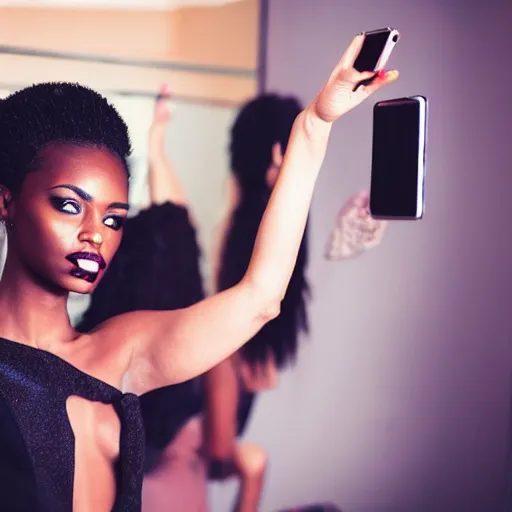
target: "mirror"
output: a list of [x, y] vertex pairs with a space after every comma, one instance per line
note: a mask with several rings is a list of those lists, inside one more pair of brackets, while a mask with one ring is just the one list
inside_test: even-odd
[[[140, 9], [132, 10], [88, 8], [14, 7], [1, 7], [0, 24], [0, 98], [33, 83], [52, 81], [75, 81], [92, 88], [103, 94], [116, 106], [128, 125], [133, 145], [130, 199], [134, 214], [147, 202], [147, 139], [155, 98], [162, 83], [169, 83], [173, 92], [171, 121], [167, 139], [168, 154], [188, 196], [197, 221], [199, 241], [204, 250], [210, 247], [211, 232], [221, 213], [224, 203], [224, 185], [229, 167], [227, 149], [230, 126], [240, 104], [257, 93], [259, 88], [259, 61], [261, 8], [258, 0], [215, 1], [216, 6], [199, 6], [165, 11]], [[70, 313], [74, 318], [87, 307], [88, 297], [73, 295], [70, 300]], [[0, 240], [0, 270], [6, 253], [5, 244]], [[203, 276], [208, 279], [209, 271], [207, 260], [203, 258]]]

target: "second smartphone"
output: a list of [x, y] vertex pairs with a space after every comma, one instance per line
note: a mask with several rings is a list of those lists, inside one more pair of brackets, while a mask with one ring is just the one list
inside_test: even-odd
[[372, 217], [380, 219], [404, 219], [417, 220], [422, 218], [424, 213], [424, 186], [426, 170], [427, 106], [427, 99], [422, 95], [378, 102], [374, 107], [371, 181], [370, 190], [370, 212]]

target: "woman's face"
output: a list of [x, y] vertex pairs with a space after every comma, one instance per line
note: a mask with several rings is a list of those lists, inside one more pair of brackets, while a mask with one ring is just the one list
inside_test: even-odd
[[53, 145], [44, 149], [40, 155], [38, 169], [28, 174], [18, 195], [10, 207], [10, 219], [14, 226], [9, 234], [9, 254], [18, 259], [21, 268], [49, 287], [79, 293], [91, 293], [97, 285], [120, 244], [123, 224], [126, 218], [128, 207], [128, 183], [125, 169], [119, 159], [106, 150], [68, 145]]

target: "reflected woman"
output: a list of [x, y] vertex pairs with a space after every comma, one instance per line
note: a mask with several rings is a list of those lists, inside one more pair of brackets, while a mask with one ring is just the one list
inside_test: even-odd
[[[165, 141], [171, 116], [169, 108], [170, 88], [164, 84], [156, 100], [153, 119], [148, 136], [148, 170], [149, 206], [126, 221], [121, 245], [103, 279], [91, 296], [91, 302], [78, 327], [79, 332], [89, 332], [106, 320], [119, 314], [139, 310], [170, 310], [188, 307], [204, 298], [200, 268], [200, 253], [186, 195], [172, 164], [166, 153]], [[176, 510], [199, 512], [206, 509], [207, 495], [205, 464], [201, 451], [202, 439], [202, 413], [204, 405], [202, 379], [198, 377], [185, 382], [156, 389], [141, 396], [140, 401], [146, 436], [146, 473], [143, 485], [143, 511], [156, 512], [168, 506]]]
[[[210, 478], [220, 480], [237, 475], [240, 479], [240, 490], [235, 510], [242, 512], [252, 512], [258, 509], [267, 461], [267, 457], [261, 446], [236, 440], [243, 434], [257, 392], [277, 386], [279, 372], [296, 361], [300, 338], [308, 332], [307, 302], [309, 297], [309, 288], [306, 276], [308, 257], [307, 228], [300, 243], [297, 259], [281, 304], [280, 314], [268, 323], [236, 353], [208, 372], [206, 376], [207, 415], [205, 429]], [[295, 120], [303, 109], [296, 98], [266, 93], [250, 101], [239, 112], [231, 131], [230, 153], [232, 174], [228, 183], [228, 205], [226, 218], [219, 226], [213, 260], [215, 281], [212, 288], [215, 292], [228, 289], [239, 281], [248, 269], [259, 226], [278, 178]], [[359, 241], [356, 233], [366, 232], [366, 247], [359, 246], [350, 255], [357, 256], [366, 248], [378, 245], [385, 227], [384, 223], [370, 219], [367, 193], [363, 191], [351, 197], [342, 208], [328, 246], [327, 255], [329, 259], [343, 259], [349, 256], [338, 247], [351, 236]], [[345, 226], [347, 217], [354, 220], [349, 229]]]

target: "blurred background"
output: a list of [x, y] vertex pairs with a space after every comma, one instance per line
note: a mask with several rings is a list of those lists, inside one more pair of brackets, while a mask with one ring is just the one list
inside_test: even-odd
[[[130, 127], [133, 142], [131, 203], [135, 214], [147, 201], [147, 138], [156, 92], [163, 81], [171, 83], [173, 118], [168, 135], [168, 152], [189, 197], [205, 253], [226, 199], [225, 184], [229, 169], [227, 149], [231, 124], [239, 106], [263, 90], [295, 94], [306, 103], [315, 96], [351, 38], [361, 31], [391, 26], [400, 30], [402, 38], [389, 63], [402, 72], [398, 83], [375, 96], [375, 100], [421, 93], [429, 99], [429, 115], [425, 219], [417, 223], [393, 223], [379, 249], [347, 262], [327, 262], [323, 256], [325, 243], [341, 205], [354, 190], [369, 186], [373, 99], [336, 125], [312, 206], [309, 275], [312, 284], [311, 333], [302, 348], [297, 366], [283, 375], [278, 388], [260, 396], [244, 437], [264, 446], [271, 459], [260, 510], [272, 512], [293, 504], [330, 501], [346, 512], [503, 512], [511, 510], [512, 358], [511, 316], [512, 308], [510, 193], [512, 186], [509, 143], [512, 109], [509, 97], [512, 1], [408, 0], [313, 0], [139, 0], [45, 0], [37, 1], [0, 1], [0, 96], [33, 83], [54, 80], [77, 81], [103, 92], [118, 108]], [[235, 489], [229, 482], [211, 485], [211, 511], [228, 512]], [[72, 297], [69, 310], [76, 315], [86, 307], [87, 297]], [[210, 274], [207, 257], [202, 259], [204, 277]]]

